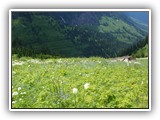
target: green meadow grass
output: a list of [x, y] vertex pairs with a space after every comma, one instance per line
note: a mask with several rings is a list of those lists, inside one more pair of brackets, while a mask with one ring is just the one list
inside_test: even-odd
[[50, 59], [42, 60], [38, 59], [26, 58], [17, 58], [13, 56], [12, 59], [12, 78], [11, 82], [12, 92], [12, 108], [148, 108], [148, 59], [139, 59], [135, 62], [129, 63], [129, 65], [125, 62], [120, 62], [114, 61], [110, 59], [106, 59], [97, 57], [85, 58], [70, 58]]

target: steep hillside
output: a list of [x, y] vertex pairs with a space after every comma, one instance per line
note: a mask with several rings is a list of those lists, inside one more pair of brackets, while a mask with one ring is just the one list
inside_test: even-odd
[[143, 41], [145, 37], [148, 33], [148, 27], [144, 24], [135, 19], [128, 17], [121, 13], [113, 12], [49, 12], [45, 13], [27, 12], [12, 12], [12, 50], [13, 54], [17, 54], [20, 56], [29, 56], [36, 57], [40, 55], [45, 54], [53, 56], [70, 57], [87, 57], [94, 56], [109, 57], [113, 57], [125, 55], [130, 54], [137, 49], [139, 42]]
[[142, 41], [141, 41], [139, 45], [138, 43], [138, 46], [136, 50], [132, 53], [132, 56], [137, 58], [148, 57], [149, 53], [149, 46], [148, 42], [149, 40], [147, 35], [146, 38]]
[[148, 51], [149, 47], [147, 43], [144, 47], [138, 49], [137, 51], [133, 52], [132, 56], [137, 58], [148, 57]]

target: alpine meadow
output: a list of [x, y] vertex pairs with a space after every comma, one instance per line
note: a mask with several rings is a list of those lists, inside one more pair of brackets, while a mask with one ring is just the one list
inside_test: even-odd
[[[11, 82], [10, 86], [11, 90], [11, 109], [59, 109], [104, 109], [149, 109], [149, 34], [149, 23], [145, 22], [149, 19], [149, 11], [54, 11], [16, 11], [12, 10], [10, 13], [11, 23], [10, 29], [11, 33]], [[137, 15], [141, 12], [140, 16]]]

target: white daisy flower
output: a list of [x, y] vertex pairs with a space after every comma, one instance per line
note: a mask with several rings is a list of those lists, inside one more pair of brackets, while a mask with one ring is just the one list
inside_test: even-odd
[[72, 90], [73, 94], [77, 94], [78, 90], [77, 88], [73, 88]]
[[18, 95], [18, 92], [14, 92], [13, 91], [12, 96]]
[[26, 92], [21, 92], [21, 94], [26, 94]]
[[12, 101], [12, 104], [14, 104], [18, 101]]
[[21, 90], [21, 87], [18, 87], [18, 91]]
[[84, 85], [84, 89], [88, 89], [90, 85], [91, 84], [87, 83]]

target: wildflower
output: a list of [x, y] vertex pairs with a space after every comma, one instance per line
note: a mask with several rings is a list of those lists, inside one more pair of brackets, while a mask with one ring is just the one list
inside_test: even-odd
[[40, 61], [36, 59], [31, 59], [33, 60], [29, 60], [27, 61], [33, 63], [38, 64], [42, 64], [44, 62], [40, 62]]
[[18, 92], [13, 92], [12, 96], [17, 95], [18, 95]]
[[142, 64], [138, 62], [135, 62], [133, 63], [139, 65]]
[[21, 90], [21, 87], [18, 87], [18, 91]]
[[21, 92], [21, 94], [26, 94], [26, 92]]
[[18, 101], [12, 101], [12, 104], [14, 104]]
[[23, 100], [21, 99], [23, 98], [19, 98], [19, 101]]
[[96, 61], [99, 63], [101, 63], [101, 61]]
[[62, 59], [58, 59], [57, 61], [58, 63], [62, 63]]
[[91, 84], [87, 83], [84, 85], [84, 89], [88, 89], [90, 85]]
[[12, 64], [13, 66], [18, 65], [22, 65], [26, 62], [20, 62], [22, 61], [18, 62], [13, 62]]
[[73, 88], [72, 92], [74, 93], [72, 94], [77, 94], [78, 90], [77, 88]]

